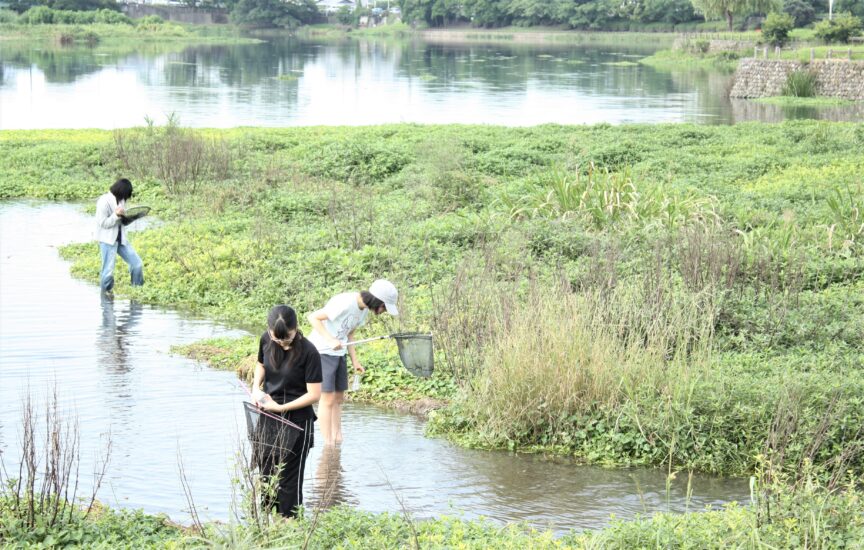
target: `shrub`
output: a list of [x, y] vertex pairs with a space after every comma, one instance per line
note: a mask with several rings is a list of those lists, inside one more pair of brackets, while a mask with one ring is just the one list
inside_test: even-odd
[[794, 26], [794, 20], [792, 16], [786, 13], [770, 13], [767, 17], [762, 26], [762, 40], [765, 42], [775, 46], [782, 46], [788, 42], [790, 32]]
[[862, 33], [862, 20], [848, 13], [835, 16], [833, 20], [825, 20], [817, 24], [814, 28], [817, 37], [828, 43], [833, 42], [848, 43], [851, 38]]
[[816, 73], [809, 70], [796, 70], [789, 74], [781, 95], [795, 97], [812, 97], [816, 95]]
[[95, 23], [114, 24], [132, 24], [132, 20], [126, 15], [116, 11], [105, 9], [101, 9], [96, 12], [95, 17]]
[[159, 16], [155, 15], [149, 15], [135, 21], [135, 24], [139, 26], [144, 25], [161, 25], [165, 23], [165, 20]]
[[113, 155], [127, 171], [140, 178], [150, 179], [154, 178], [162, 182], [169, 194], [194, 193], [201, 181], [224, 181], [233, 175], [234, 154], [221, 139], [208, 139], [193, 131], [181, 127], [176, 117], [172, 115], [164, 127], [157, 127], [148, 119], [148, 126], [142, 130], [119, 130], [114, 133]]
[[45, 6], [36, 6], [29, 9], [21, 15], [20, 20], [23, 23], [31, 25], [48, 24], [52, 24], [54, 21], [54, 11]]
[[785, 0], [783, 7], [783, 11], [793, 17], [795, 27], [803, 27], [815, 21], [816, 17], [816, 12], [812, 5], [802, 0]]
[[14, 23], [18, 22], [19, 17], [17, 13], [11, 10], [5, 9], [0, 9], [0, 24], [7, 24]]

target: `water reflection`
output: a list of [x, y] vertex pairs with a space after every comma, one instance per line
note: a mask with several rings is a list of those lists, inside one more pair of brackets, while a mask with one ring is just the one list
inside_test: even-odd
[[[0, 129], [64, 127], [121, 127], [141, 125], [146, 115], [160, 123], [175, 112], [183, 124], [204, 127], [375, 124], [390, 122], [532, 124], [546, 123], [643, 122], [685, 121], [715, 123], [797, 117], [823, 117], [826, 111], [781, 111], [762, 108], [737, 109], [728, 101], [729, 73], [720, 71], [659, 71], [635, 62], [663, 44], [605, 46], [564, 44], [451, 44], [416, 41], [349, 40], [321, 43], [280, 38], [259, 44], [181, 47], [169, 44], [66, 49], [11, 46], [0, 50]], [[861, 113], [836, 108], [828, 118], [858, 118]]]
[[356, 505], [356, 499], [348, 489], [345, 479], [341, 455], [342, 451], [341, 446], [329, 445], [323, 447], [314, 475], [314, 486], [312, 492], [313, 497], [310, 502], [315, 508], [327, 509], [341, 504]]
[[[112, 372], [119, 374], [128, 373], [132, 366], [128, 358], [130, 346], [129, 342], [134, 333], [143, 311], [141, 304], [133, 300], [127, 302], [121, 301], [115, 305], [114, 297], [106, 293], [100, 293], [102, 313], [102, 320], [97, 345], [102, 353], [101, 365], [110, 365]], [[119, 315], [117, 309], [120, 308]]]

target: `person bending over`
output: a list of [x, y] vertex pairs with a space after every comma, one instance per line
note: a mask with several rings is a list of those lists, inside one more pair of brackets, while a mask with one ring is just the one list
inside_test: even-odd
[[314, 329], [309, 338], [321, 354], [322, 374], [322, 395], [318, 410], [321, 430], [326, 445], [338, 444], [342, 442], [341, 421], [342, 404], [348, 384], [346, 353], [350, 356], [354, 372], [361, 373], [365, 371], [358, 359], [354, 346], [346, 346], [348, 342], [353, 341], [355, 330], [365, 324], [370, 311], [378, 315], [386, 311], [392, 315], [398, 315], [397, 303], [398, 299], [398, 292], [395, 286], [387, 280], [380, 279], [373, 282], [368, 291], [343, 293], [332, 297], [322, 309], [310, 313], [307, 317]]

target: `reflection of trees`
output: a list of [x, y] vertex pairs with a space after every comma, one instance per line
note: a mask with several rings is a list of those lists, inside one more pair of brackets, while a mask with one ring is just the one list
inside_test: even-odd
[[215, 87], [227, 86], [236, 88], [260, 84], [264, 81], [283, 75], [300, 75], [305, 65], [316, 58], [319, 50], [310, 45], [291, 40], [276, 40], [265, 44], [251, 44], [223, 46], [195, 46], [167, 56], [163, 66], [144, 75], [145, 79], [151, 83], [155, 81], [177, 87]]
[[175, 44], [131, 44], [93, 48], [71, 47], [38, 48], [25, 44], [6, 44], [0, 52], [0, 65], [21, 68], [29, 68], [34, 66], [44, 73], [46, 81], [50, 83], [71, 83], [87, 75], [96, 73], [108, 65], [115, 64], [130, 56], [148, 57], [152, 58], [176, 50], [179, 46]]
[[529, 83], [555, 88], [583, 90], [596, 95], [627, 95], [639, 97], [664, 94], [679, 91], [666, 77], [639, 65], [614, 66], [609, 64], [629, 61], [634, 62], [640, 57], [652, 53], [643, 46], [608, 46], [553, 44], [539, 45], [517, 44], [432, 44], [416, 43], [403, 43], [399, 70], [402, 75], [424, 80], [428, 86], [438, 89], [449, 87], [457, 89], [467, 82], [478, 83], [493, 90], [510, 92], [527, 90]]
[[[679, 71], [670, 71], [667, 76], [677, 91], [695, 92], [696, 102], [694, 110], [704, 116], [712, 116], [710, 122], [721, 123], [730, 123], [735, 122], [731, 112], [729, 93], [733, 76], [732, 72], [720, 70], [695, 70], [686, 68]], [[703, 117], [700, 121], [706, 121]]]

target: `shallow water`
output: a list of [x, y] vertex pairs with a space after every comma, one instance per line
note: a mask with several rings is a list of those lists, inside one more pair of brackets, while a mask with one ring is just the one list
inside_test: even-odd
[[4, 44], [0, 51], [0, 129], [81, 128], [109, 128], [141, 126], [147, 117], [161, 124], [171, 112], [179, 116], [181, 124], [195, 127], [357, 125], [399, 122], [504, 124], [509, 126], [561, 123], [689, 122], [725, 124], [748, 120], [774, 121], [789, 118], [863, 119], [861, 106], [800, 110], [771, 106], [733, 105], [728, 98], [731, 74], [721, 71], [663, 71], [640, 65], [635, 61], [671, 44], [660, 41], [613, 45], [531, 44], [437, 44], [419, 41], [380, 41], [354, 40], [320, 43], [287, 39], [273, 39], [263, 44], [186, 47], [167, 44], [143, 44], [93, 49]]
[[[108, 476], [99, 497], [106, 503], [164, 513], [179, 521], [188, 521], [187, 504], [180, 482], [178, 460], [181, 456], [195, 502], [203, 519], [226, 519], [230, 514], [232, 465], [244, 427], [240, 406], [245, 393], [237, 385], [234, 373], [216, 371], [169, 353], [170, 345], [239, 332], [191, 316], [122, 300], [101, 300], [98, 287], [70, 278], [69, 265], [57, 256], [58, 244], [89, 240], [93, 220], [68, 204], [18, 202], [0, 204], [0, 447], [7, 470], [13, 471], [18, 453], [22, 397], [29, 391], [44, 400], [55, 383], [61, 407], [80, 420], [82, 451], [82, 481], [88, 481], [94, 459], [109, 432], [113, 445]], [[348, 404], [344, 416], [345, 443], [338, 449], [314, 447], [309, 457], [305, 492], [309, 504], [349, 503], [368, 511], [401, 513], [402, 503], [418, 519], [447, 513], [472, 518], [484, 516], [500, 522], [523, 521], [560, 532], [603, 526], [612, 514], [621, 519], [656, 510], [681, 511], [748, 497], [747, 481], [696, 476], [692, 482], [692, 498], [687, 497], [687, 475], [681, 474], [667, 486], [663, 470], [606, 470], [528, 456], [469, 450], [423, 436], [424, 423], [415, 417], [366, 406]], [[118, 261], [117, 277], [124, 275], [122, 261]]]

